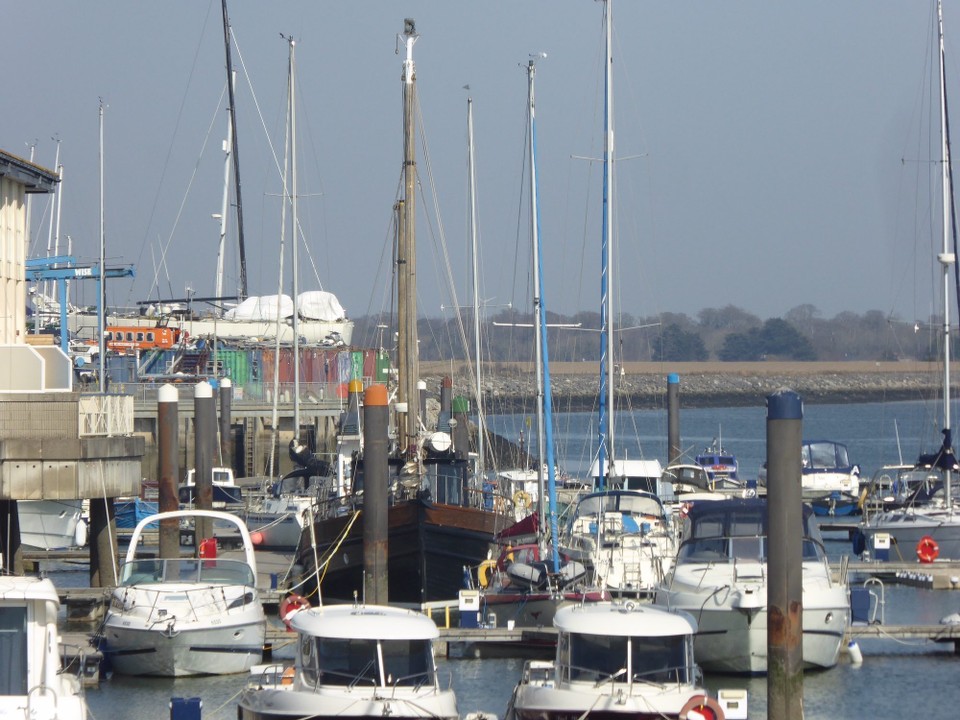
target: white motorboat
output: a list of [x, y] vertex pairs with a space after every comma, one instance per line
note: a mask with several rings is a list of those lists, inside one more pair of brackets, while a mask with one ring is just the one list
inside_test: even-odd
[[[121, 565], [119, 585], [113, 590], [101, 633], [101, 649], [115, 672], [128, 675], [178, 676], [245, 672], [261, 660], [265, 635], [265, 617], [256, 584], [256, 563], [253, 544], [243, 521], [228, 513], [205, 510], [183, 510], [156, 514], [141, 521], [133, 532], [125, 562]], [[137, 547], [146, 526], [164, 519], [208, 517], [220, 526], [233, 523], [242, 541], [243, 559], [208, 557], [136, 559]]]
[[[522, 677], [512, 696], [506, 712], [506, 720], [575, 720], [582, 717], [621, 718], [723, 718], [724, 714], [716, 700], [708, 698], [700, 684], [700, 673], [694, 661], [694, 637], [698, 626], [690, 615], [630, 601], [594, 603], [561, 607], [553, 620], [558, 633], [557, 653], [554, 661], [532, 660], [525, 663]], [[700, 715], [688, 714], [695, 709]]]
[[436, 624], [423, 614], [395, 607], [354, 604], [301, 609], [288, 620], [298, 639], [296, 659], [294, 667], [262, 666], [252, 669], [250, 685], [241, 694], [238, 711], [239, 720], [264, 720], [325, 718], [374, 719], [390, 718], [407, 719], [456, 720], [459, 716], [455, 694], [448, 680], [442, 686], [436, 670], [433, 641], [440, 636]]
[[[696, 502], [689, 505], [682, 533], [682, 541], [675, 566], [656, 593], [655, 602], [658, 606], [690, 612], [694, 617], [699, 627], [695, 643], [697, 661], [707, 671], [739, 673], [765, 673], [767, 669], [767, 505], [765, 499], [731, 499], [719, 501]], [[802, 602], [803, 660], [804, 668], [829, 668], [836, 664], [850, 616], [847, 586], [833, 581], [812, 510], [805, 504], [803, 514]]]
[[0, 576], [0, 656], [3, 670], [0, 674], [0, 718], [28, 718], [32, 720], [84, 720], [88, 714], [80, 680], [76, 675], [64, 671], [61, 665], [60, 635], [56, 624], [60, 605], [57, 592], [51, 580], [17, 576]]
[[650, 596], [671, 567], [676, 551], [676, 536], [664, 506], [656, 495], [638, 490], [609, 490], [586, 495], [579, 500], [560, 538], [560, 551], [564, 555], [583, 564], [592, 574], [593, 585], [617, 595]]
[[71, 548], [85, 546], [87, 539], [87, 525], [84, 517], [83, 500], [48, 500], [22, 500], [17, 502], [22, 546], [26, 548], [46, 550]]

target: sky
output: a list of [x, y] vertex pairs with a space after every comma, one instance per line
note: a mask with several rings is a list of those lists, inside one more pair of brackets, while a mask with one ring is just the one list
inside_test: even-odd
[[[930, 313], [937, 230], [930, 232], [932, 151], [927, 140], [933, 3], [913, 0], [708, 1], [616, 0], [613, 4], [617, 245], [614, 293], [618, 309], [639, 317], [735, 305], [766, 319], [810, 303], [824, 316], [878, 310], [909, 321]], [[296, 38], [299, 213], [307, 245], [300, 250], [301, 288], [333, 291], [352, 318], [378, 312], [389, 305], [393, 205], [399, 194], [402, 167], [401, 64], [397, 38], [406, 17], [414, 18], [420, 36], [414, 48], [424, 146], [418, 141], [418, 278], [420, 315], [438, 318], [472, 301], [468, 243], [466, 105], [473, 98], [479, 218], [481, 297], [487, 313], [530, 306], [528, 210], [524, 182], [528, 57], [541, 52], [536, 75], [537, 154], [546, 308], [565, 315], [599, 308], [602, 111], [603, 4], [594, 0], [487, 0], [483, 3], [368, 0], [348, 2], [230, 0], [249, 292], [273, 295], [279, 286], [281, 176], [271, 150], [283, 155], [288, 45], [281, 34]], [[63, 164], [60, 252], [69, 248], [82, 264], [98, 257], [100, 234], [99, 106], [103, 102], [104, 234], [108, 265], [134, 264], [137, 278], [108, 282], [108, 303], [131, 306], [139, 300], [213, 294], [223, 180], [225, 58], [219, 0], [165, 0], [159, 3], [53, 1], [5, 4], [0, 148], [48, 167]], [[31, 256], [48, 254], [50, 205], [42, 196], [31, 206]], [[960, 8], [951, 2], [945, 10], [947, 67], [957, 88]], [[93, 305], [96, 287], [85, 282], [75, 301]], [[231, 252], [226, 286], [236, 286], [236, 252]]]

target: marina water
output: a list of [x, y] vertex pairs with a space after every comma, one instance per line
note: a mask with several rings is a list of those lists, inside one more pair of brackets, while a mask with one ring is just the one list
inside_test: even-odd
[[[804, 675], [804, 711], [807, 719], [938, 717], [960, 705], [960, 655], [954, 655], [952, 643], [938, 644], [920, 640], [864, 639], [859, 642], [864, 658], [862, 666], [852, 666], [844, 653], [837, 668]], [[851, 461], [859, 464], [867, 477], [884, 464], [899, 462], [898, 434], [903, 460], [910, 462], [920, 453], [940, 446], [939, 409], [919, 402], [804, 406], [803, 437], [835, 440], [848, 444]], [[201, 697], [205, 720], [235, 718], [237, 698], [247, 676], [216, 676], [196, 678], [135, 678], [114, 676], [86, 694], [93, 719], [114, 720], [168, 717], [171, 697]], [[754, 477], [765, 456], [766, 412], [761, 396], [756, 407], [691, 409], [681, 410], [681, 445], [690, 457], [721, 435], [724, 448], [738, 456], [743, 477]], [[439, 670], [456, 688], [461, 715], [481, 709], [502, 716], [524, 661], [518, 658], [442, 659]], [[960, 611], [960, 592], [926, 590], [889, 584], [884, 589], [886, 624], [937, 624], [942, 617]], [[666, 412], [659, 410], [645, 410], [618, 416], [617, 457], [666, 458]], [[594, 413], [568, 413], [558, 416], [558, 440], [563, 468], [575, 476], [587, 467], [596, 442]], [[749, 691], [750, 718], [766, 718], [766, 679], [707, 674], [706, 685], [713, 691], [722, 688], [745, 688]], [[528, 414], [490, 416], [491, 430], [515, 441], [521, 428], [529, 439]], [[75, 586], [86, 584], [86, 568], [63, 567], [51, 576], [56, 584]], [[835, 561], [851, 550], [846, 535], [826, 534], [828, 555]], [[292, 657], [292, 648], [280, 649], [274, 658]]]

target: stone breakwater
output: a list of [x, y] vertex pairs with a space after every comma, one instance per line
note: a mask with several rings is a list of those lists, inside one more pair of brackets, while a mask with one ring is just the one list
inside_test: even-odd
[[[928, 399], [940, 391], [942, 380], [935, 366], [923, 363], [681, 363], [667, 366], [648, 363], [625, 364], [622, 370], [615, 368], [615, 395], [636, 408], [665, 407], [668, 374], [675, 373], [679, 376], [681, 405], [685, 407], [763, 406], [768, 395], [784, 387], [796, 391], [806, 403], [873, 402]], [[530, 411], [536, 398], [536, 377], [529, 365], [499, 365], [484, 369], [481, 383], [487, 412]], [[561, 411], [593, 410], [596, 406], [598, 376], [587, 363], [563, 363], [551, 372], [554, 407]], [[474, 382], [463, 367], [447, 374], [454, 378], [454, 395], [473, 396]], [[442, 375], [432, 371], [424, 375], [430, 390], [438, 389]]]

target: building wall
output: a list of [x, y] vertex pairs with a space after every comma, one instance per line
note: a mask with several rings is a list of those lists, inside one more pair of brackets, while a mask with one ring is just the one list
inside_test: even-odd
[[25, 271], [26, 239], [26, 195], [24, 185], [7, 177], [0, 177], [0, 345], [23, 342], [26, 324], [26, 294]]

